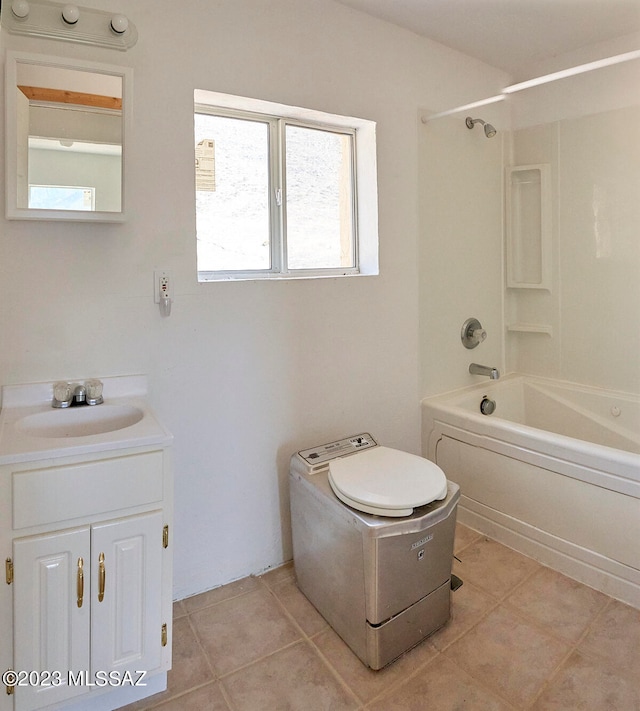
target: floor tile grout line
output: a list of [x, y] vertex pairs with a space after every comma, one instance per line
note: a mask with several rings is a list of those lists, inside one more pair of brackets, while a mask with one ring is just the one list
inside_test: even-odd
[[[551, 635], [555, 640], [567, 644], [577, 646], [586, 636], [593, 625], [597, 620], [614, 601], [615, 599], [610, 596], [566, 575], [550, 567], [540, 563], [540, 567], [534, 570], [508, 592], [504, 597], [500, 599], [499, 605], [506, 605], [511, 612], [516, 613], [523, 617], [531, 624], [541, 631]], [[574, 581], [587, 588], [605, 596], [605, 600], [600, 607], [592, 616], [577, 641], [567, 639], [555, 633], [552, 627], [546, 626], [537, 619], [515, 605], [511, 599], [528, 581], [543, 570], [548, 570]]]
[[611, 663], [607, 657], [591, 650], [586, 650], [576, 646], [576, 652], [580, 655], [594, 664], [609, 670], [613, 672], [617, 675], [629, 681], [637, 686], [640, 686], [640, 681], [638, 677], [638, 673], [633, 673], [630, 671], [622, 671], [615, 665]]
[[[513, 614], [517, 615], [539, 631], [551, 637], [556, 641], [571, 646], [577, 645], [578, 641], [564, 637], [554, 631], [554, 627], [545, 624], [535, 617], [526, 611], [519, 608], [515, 605], [508, 599], [508, 598], [500, 603]], [[582, 631], [577, 639], [581, 641], [592, 624], [593, 620], [592, 618]]]
[[[320, 659], [344, 689], [346, 689], [349, 693], [358, 703], [358, 708], [364, 708], [366, 703], [347, 682], [314, 641], [315, 637], [324, 632], [332, 629], [328, 623], [326, 628], [317, 632], [310, 636], [305, 633], [282, 603], [273, 589], [269, 588], [269, 590], [276, 599], [285, 612], [301, 630], [304, 635], [306, 640], [312, 647], [315, 653]], [[403, 682], [402, 678], [392, 685], [393, 688]], [[434, 648], [435, 656], [439, 654], [438, 650]], [[419, 667], [422, 668], [428, 661]], [[295, 585], [295, 575], [293, 581]], [[361, 663], [361, 660], [357, 660]]]
[[519, 707], [517, 702], [513, 700], [499, 690], [492, 687], [482, 679], [478, 679], [470, 672], [463, 667], [455, 660], [450, 657], [447, 657], [457, 668], [461, 670], [477, 683], [483, 689], [500, 700], [508, 706], [514, 711], [522, 711]]
[[[186, 618], [187, 622], [197, 644], [203, 656], [208, 669], [212, 676], [202, 683], [193, 685], [188, 688], [178, 692], [169, 694], [161, 700], [158, 700], [157, 704], [153, 703], [149, 707], [145, 706], [142, 711], [149, 711], [194, 690], [213, 682], [217, 681], [217, 675], [211, 664], [208, 656], [202, 645], [196, 629], [188, 613], [173, 619], [175, 621]], [[167, 684], [167, 688], [158, 694], [170, 692]], [[151, 700], [155, 694], [147, 698]]]
[[483, 611], [478, 619], [469, 627], [461, 633], [453, 640], [444, 647], [441, 651], [449, 648], [453, 643], [457, 641], [477, 627], [486, 617], [499, 607], [504, 604], [510, 595], [536, 573], [538, 569], [535, 569], [524, 576], [522, 580], [501, 596], [497, 596], [479, 585], [473, 581], [466, 581], [470, 586], [489, 598], [491, 602], [487, 609]]
[[[415, 678], [444, 654], [434, 647], [435, 654], [424, 662], [411, 672], [400, 678], [378, 694], [365, 703], [365, 708], [370, 707], [389, 694], [393, 691], [395, 691]], [[428, 637], [419, 644], [424, 644], [430, 641]]]
[[218, 681], [223, 682], [230, 677], [238, 673], [246, 670], [254, 665], [272, 657], [287, 649], [289, 649], [302, 642], [307, 642], [303, 639], [297, 639], [259, 657], [245, 663], [236, 668], [222, 674], [217, 677]]
[[531, 709], [537, 702], [564, 668], [576, 651], [576, 644], [572, 643], [567, 652], [552, 671], [547, 675], [537, 692], [531, 699], [526, 708]]
[[365, 709], [370, 707], [381, 699], [385, 697], [392, 691], [399, 688], [413, 679], [426, 670], [427, 667], [433, 664], [440, 658], [444, 658], [472, 681], [476, 685], [491, 696], [498, 699], [503, 703], [507, 705], [511, 711], [520, 711], [510, 700], [498, 691], [490, 687], [474, 676], [467, 670], [450, 657], [442, 652], [437, 652], [437, 654], [391, 687], [383, 691], [365, 704]]
[[[445, 652], [442, 652], [446, 658], [484, 690], [508, 705], [514, 711], [524, 711], [519, 701], [514, 700], [501, 691], [486, 683], [483, 678], [476, 677], [473, 672], [467, 669], [459, 663], [451, 656]], [[529, 708], [530, 704], [527, 704], [526, 708]], [[546, 676], [543, 683], [546, 683]]]
[[[492, 599], [491, 604], [480, 614], [479, 618], [448, 643], [441, 648], [443, 649], [438, 649], [439, 652], [443, 652], [450, 648], [455, 643], [472, 631], [494, 611], [502, 604], [500, 600]], [[485, 592], [481, 590], [481, 592]]]
[[[210, 679], [206, 681], [188, 688], [176, 694], [158, 701], [157, 703], [149, 706], [145, 706], [141, 711], [162, 711], [162, 707], [167, 704], [171, 703], [191, 693], [191, 692], [199, 690], [210, 685], [219, 683], [219, 679]], [[230, 708], [230, 711], [235, 711], [234, 709]]]
[[[216, 601], [186, 612], [185, 615], [192, 615], [220, 604], [249, 594], [255, 590], [255, 587], [251, 590], [247, 590]], [[239, 580], [251, 579], [259, 580], [254, 576], [248, 576], [246, 578], [242, 578]], [[226, 587], [223, 585], [212, 589], [214, 590]], [[231, 584], [238, 581], [232, 581]], [[197, 593], [201, 595], [205, 593]], [[210, 592], [209, 590], [204, 592]], [[185, 600], [190, 598], [184, 598]]]
[[[508, 611], [524, 620], [528, 625], [535, 621], [524, 615], [510, 606], [505, 598], [499, 601], [494, 605], [483, 613], [481, 617], [470, 627], [449, 644], [440, 651], [444, 656], [478, 683], [480, 683], [484, 689], [498, 695], [503, 700], [508, 699], [511, 706], [515, 709], [515, 703], [503, 694], [489, 686], [484, 684], [483, 680], [478, 678], [469, 670], [457, 663], [450, 653], [450, 650], [453, 644], [472, 632], [478, 626], [493, 612], [501, 607], [505, 607]], [[544, 688], [551, 677], [556, 675], [558, 670], [572, 654], [575, 646], [573, 642], [563, 640], [553, 636], [554, 641], [559, 641], [568, 647], [568, 651], [559, 664], [550, 674], [546, 676], [540, 687]], [[534, 626], [540, 631], [548, 635], [548, 630], [536, 623]], [[533, 701], [527, 704], [526, 708], [530, 708]], [[538, 693], [536, 693], [532, 699], [537, 699]]]
[[[310, 636], [305, 634], [300, 626], [279, 599], [274, 589], [268, 588], [285, 612], [294, 622], [300, 628], [306, 639], [313, 647], [317, 654], [327, 666], [343, 687], [347, 689], [350, 693], [358, 702], [363, 707], [369, 704], [372, 700], [365, 702], [349, 685], [340, 673], [317, 645], [313, 638], [316, 637], [327, 629], [332, 629], [328, 624], [326, 628]], [[427, 660], [409, 675], [400, 678], [387, 689], [376, 696], [375, 699], [388, 692], [390, 689], [395, 688], [414, 676], [432, 660]], [[434, 651], [434, 660], [441, 652], [432, 644]], [[428, 637], [421, 643], [425, 643], [429, 641]], [[500, 605], [497, 600], [495, 606]], [[295, 585], [295, 575], [293, 581]], [[361, 664], [361, 660], [358, 660]]]
[[[174, 700], [185, 694], [202, 687], [210, 683], [218, 681], [218, 675], [210, 661], [209, 656], [203, 646], [197, 631], [196, 627], [191, 619], [189, 614], [186, 614], [187, 622], [194, 636], [197, 645], [204, 658], [205, 662], [212, 676], [202, 683], [191, 686], [187, 689], [175, 693], [171, 693], [156, 704], [147, 708], [155, 710], [156, 706], [160, 707], [163, 703]], [[166, 691], [161, 693], [169, 692], [168, 685]]]
[[[484, 534], [474, 531], [474, 533], [477, 533], [477, 537], [471, 540], [466, 543], [460, 548], [455, 548], [455, 539], [454, 542], [454, 549], [453, 554], [454, 558], [465, 550], [472, 545], [478, 542], [482, 538], [484, 537]], [[473, 530], [472, 528], [468, 530]]]
[[[519, 552], [504, 546], [510, 551], [535, 563], [536, 567], [524, 575], [523, 578], [516, 583], [501, 595], [497, 595], [474, 581], [471, 581], [471, 584], [500, 603], [504, 602], [505, 600], [528, 581], [532, 577], [545, 567], [542, 563]], [[486, 536], [482, 536], [483, 540], [492, 542], [502, 546], [502, 544]], [[458, 559], [459, 565], [463, 566], [465, 561]], [[464, 573], [461, 569], [459, 572]], [[464, 583], [464, 575], [462, 579]]]
[[230, 711], [237, 711], [237, 706], [233, 702], [228, 691], [225, 686], [222, 680], [218, 680], [219, 688], [225, 702], [229, 710]]
[[581, 645], [590, 633], [595, 625], [606, 612], [611, 607], [617, 602], [624, 605], [627, 605], [609, 596], [608, 597], [601, 609], [594, 617], [576, 644], [575, 652], [592, 662], [613, 671], [618, 675], [623, 677], [634, 685], [639, 686], [637, 673], [634, 674], [629, 671], [621, 671], [617, 666], [610, 664], [608, 657], [590, 649], [583, 649]]
[[[261, 581], [265, 587], [275, 599], [277, 603], [283, 611], [301, 633], [305, 642], [310, 645], [313, 652], [320, 660], [343, 688], [357, 701], [359, 707], [361, 707], [363, 702], [348, 685], [331, 664], [326, 659], [314, 642], [312, 638], [324, 630], [318, 632], [311, 636], [306, 633], [281, 601], [275, 591], [271, 588], [263, 581]], [[327, 629], [331, 629], [327, 623]], [[293, 581], [296, 585], [294, 576]]]
[[204, 657], [208, 667], [214, 679], [218, 679], [218, 674], [203, 644], [199, 634], [196, 626], [190, 615], [187, 615], [188, 623], [193, 633], [199, 648]]
[[[601, 608], [598, 612], [594, 617], [589, 626], [589, 629], [603, 616], [610, 607], [612, 607], [616, 600], [610, 596], [608, 596], [605, 602]], [[620, 604], [625, 604], [624, 602]]]
[[[378, 701], [410, 681], [441, 656], [441, 652], [434, 648], [436, 653], [429, 659], [420, 665], [416, 669], [404, 676], [398, 679], [382, 691], [377, 694], [364, 704], [364, 709], [369, 708]], [[422, 642], [428, 642], [428, 637], [427, 639]]]
[[[203, 645], [197, 630], [197, 626], [190, 616], [200, 612], [205, 609], [216, 606], [221, 603], [237, 599], [250, 593], [262, 589], [267, 590], [278, 603], [280, 609], [285, 611], [289, 622], [292, 618], [274, 594], [264, 582], [256, 578], [259, 583], [259, 587], [254, 588], [250, 591], [244, 592], [238, 595], [231, 596], [205, 607], [199, 608], [191, 613], [187, 614], [189, 624], [194, 634], [200, 649], [204, 655], [207, 664], [213, 675], [211, 681], [221, 682], [221, 688], [225, 687], [222, 683], [224, 679], [237, 672], [247, 668], [258, 662], [263, 660], [308, 638], [294, 620], [296, 631], [300, 633], [302, 637], [284, 645], [273, 651], [256, 658], [237, 668], [225, 673], [219, 673], [216, 668]], [[229, 706], [228, 694], [225, 688], [225, 701]], [[170, 698], [177, 698], [180, 694]]]
[[[606, 665], [606, 657], [599, 657], [596, 653], [590, 654], [580, 649], [580, 645], [597, 621], [616, 600], [608, 596], [599, 609], [592, 617], [580, 636], [577, 640], [567, 640], [552, 632], [551, 628], [544, 626], [537, 620], [514, 606], [509, 600], [510, 596], [518, 589], [524, 585], [526, 581], [539, 571], [535, 570], [488, 610], [486, 610], [483, 614], [474, 624], [441, 650], [445, 657], [455, 663], [455, 661], [447, 652], [453, 644], [468, 634], [496, 609], [504, 606], [507, 610], [523, 619], [541, 632], [551, 636], [555, 640], [567, 646], [567, 652], [552, 671], [546, 676], [538, 691], [527, 704], [526, 709], [532, 708], [548, 687], [555, 679], [574, 653], [580, 654], [595, 662]], [[455, 664], [475, 680], [481, 683], [471, 672]], [[622, 674], [618, 671], [617, 673], [626, 678], [630, 678], [629, 674]], [[494, 689], [490, 689], [493, 693], [497, 693]], [[502, 694], [500, 698], [505, 698]]]
[[356, 692], [350, 686], [322, 651], [312, 639], [308, 639], [308, 644], [310, 644], [313, 649], [315, 655], [344, 690], [348, 692], [349, 696], [357, 703], [357, 708], [360, 709], [364, 706], [364, 702]]
[[[300, 638], [280, 648], [237, 668], [218, 677], [218, 681], [225, 692], [225, 697], [230, 695], [225, 686], [225, 681], [230, 677], [238, 673], [243, 672], [255, 665], [277, 655], [285, 650], [301, 644], [311, 647], [311, 651], [327, 666], [325, 662], [317, 652], [316, 647], [309, 638]], [[356, 702], [359, 708], [362, 706], [362, 702], [346, 684], [339, 677], [337, 680], [344, 689], [349, 692], [350, 697]], [[231, 711], [235, 711], [235, 707], [227, 701]], [[329, 669], [333, 676], [336, 676], [332, 669]]]
[[[580, 649], [580, 646], [589, 633], [596, 622], [614, 602], [614, 598], [607, 597], [600, 609], [593, 617], [580, 636], [572, 645], [572, 647], [565, 657], [558, 665], [555, 670], [547, 676], [544, 683], [538, 693], [527, 708], [532, 708], [545, 691], [557, 677], [573, 655], [577, 654], [600, 665], [608, 665], [606, 657], [597, 655], [596, 653], [590, 654]], [[633, 681], [635, 678], [616, 669], [617, 674]]]
[[264, 581], [260, 581], [264, 588], [273, 598], [290, 623], [292, 623], [303, 639], [310, 640], [310, 636], [305, 631], [295, 618], [289, 611], [272, 588], [269, 587]]

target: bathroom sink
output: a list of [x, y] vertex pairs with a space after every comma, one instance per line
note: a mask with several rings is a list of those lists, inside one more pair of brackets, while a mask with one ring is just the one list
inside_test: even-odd
[[129, 427], [139, 422], [144, 417], [144, 412], [137, 407], [123, 404], [112, 405], [106, 404], [63, 409], [53, 409], [24, 417], [16, 423], [16, 429], [29, 436], [43, 438], [57, 438], [84, 437], [112, 432]]

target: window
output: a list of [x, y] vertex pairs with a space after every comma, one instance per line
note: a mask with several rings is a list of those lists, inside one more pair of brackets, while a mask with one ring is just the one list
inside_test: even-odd
[[28, 207], [38, 209], [50, 209], [95, 211], [95, 187], [80, 187], [49, 185], [29, 185], [28, 195]]
[[[368, 238], [362, 239], [360, 196], [361, 169], [366, 163], [358, 159], [359, 152], [371, 156], [368, 146], [373, 146], [373, 175], [363, 184], [375, 187], [375, 135], [372, 122], [340, 117], [196, 90], [195, 120], [196, 221], [198, 281], [340, 275], [377, 272], [377, 217], [363, 220]], [[203, 102], [202, 98], [226, 99], [222, 105]], [[375, 250], [371, 249], [371, 225], [375, 225]]]

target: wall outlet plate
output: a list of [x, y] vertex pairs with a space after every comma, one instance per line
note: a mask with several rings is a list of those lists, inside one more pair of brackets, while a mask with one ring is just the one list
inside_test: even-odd
[[173, 283], [171, 271], [167, 269], [154, 269], [154, 299], [155, 303], [160, 303], [161, 296], [164, 297], [173, 298]]

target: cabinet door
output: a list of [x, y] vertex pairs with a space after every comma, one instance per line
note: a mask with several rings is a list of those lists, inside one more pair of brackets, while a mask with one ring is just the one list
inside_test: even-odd
[[[14, 584], [14, 667], [16, 671], [61, 672], [60, 685], [53, 685], [53, 679], [49, 679], [49, 685], [15, 686], [15, 711], [29, 711], [86, 693], [86, 686], [68, 684], [67, 670], [71, 670], [80, 678], [89, 668], [90, 632], [90, 573], [90, 531], [89, 526], [51, 534], [15, 539], [13, 545], [15, 573]], [[41, 675], [40, 680], [45, 683], [46, 677]]]
[[161, 662], [161, 625], [162, 541], [163, 516], [161, 511], [147, 513], [92, 526], [92, 632], [91, 651], [93, 676], [98, 672], [151, 671], [159, 667]]

